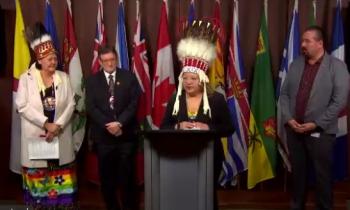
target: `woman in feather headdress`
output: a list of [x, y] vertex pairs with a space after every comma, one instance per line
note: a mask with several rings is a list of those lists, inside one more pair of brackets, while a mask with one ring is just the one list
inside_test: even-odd
[[56, 70], [57, 66], [57, 58], [56, 51], [50, 36], [41, 23], [37, 23], [32, 27], [26, 29], [26, 35], [31, 47], [34, 52], [36, 60], [20, 77], [16, 99], [15, 100], [18, 112], [21, 117], [21, 158], [24, 196], [25, 204], [36, 209], [77, 209], [76, 202], [77, 191], [75, 167], [74, 163], [75, 155], [72, 139], [72, 135], [71, 118], [75, 107], [74, 97], [69, 78], [67, 74], [61, 71]]
[[[185, 30], [185, 37], [181, 39], [177, 47], [177, 54], [182, 64], [182, 70], [178, 78], [179, 82], [176, 94], [169, 100], [161, 127], [163, 129], [198, 130], [211, 130], [216, 131], [218, 135], [214, 142], [214, 183], [217, 182], [222, 167], [223, 153], [220, 137], [230, 135], [234, 130], [233, 124], [231, 120], [227, 104], [223, 95], [210, 89], [208, 85], [209, 81], [208, 77], [206, 73], [211, 63], [216, 58], [216, 51], [215, 46], [216, 36], [218, 29], [208, 21], [196, 20]], [[215, 197], [214, 202], [214, 207], [217, 208], [217, 200]]]

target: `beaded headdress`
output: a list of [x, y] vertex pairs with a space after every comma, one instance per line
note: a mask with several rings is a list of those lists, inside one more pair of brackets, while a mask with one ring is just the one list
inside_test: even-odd
[[31, 47], [35, 53], [36, 59], [39, 60], [45, 57], [51, 53], [55, 53], [56, 51], [52, 41], [51, 37], [47, 32], [43, 25], [39, 22], [38, 22], [32, 27], [27, 27], [25, 32], [26, 36], [27, 39], [30, 44]]
[[182, 64], [182, 70], [179, 76], [179, 83], [177, 92], [176, 99], [173, 109], [173, 115], [177, 115], [179, 110], [179, 97], [181, 96], [183, 87], [183, 81], [182, 77], [184, 72], [189, 72], [198, 74], [200, 82], [203, 83], [203, 113], [206, 114], [209, 112], [209, 116], [211, 116], [206, 87], [206, 83], [210, 83], [206, 73], [212, 61], [215, 59], [216, 55], [215, 42], [217, 37], [218, 27], [217, 27], [208, 21], [198, 20], [194, 20], [192, 24], [185, 29], [184, 38], [182, 38], [178, 44], [177, 49], [177, 54]]

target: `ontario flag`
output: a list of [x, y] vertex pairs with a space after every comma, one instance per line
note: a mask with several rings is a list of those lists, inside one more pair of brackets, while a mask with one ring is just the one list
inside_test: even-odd
[[240, 172], [247, 170], [248, 165], [247, 154], [247, 147], [249, 139], [249, 123], [251, 114], [247, 91], [247, 87], [240, 46], [239, 24], [238, 19], [238, 1], [234, 1], [234, 6], [231, 36], [229, 46], [229, 52], [226, 81], [227, 86], [226, 95], [228, 107], [230, 112], [230, 116], [235, 127], [235, 132], [230, 136], [228, 136], [226, 141], [222, 140], [225, 159], [223, 163], [223, 175], [220, 180], [220, 184], [224, 185], [228, 184], [232, 185], [236, 185], [236, 175]]
[[138, 120], [144, 127], [150, 128], [151, 126], [152, 102], [151, 81], [150, 77], [146, 46], [145, 38], [142, 36], [141, 25], [141, 15], [139, 12], [139, 1], [136, 1], [137, 6], [136, 27], [133, 43], [134, 46], [134, 50], [132, 62], [133, 71], [137, 79], [141, 89], [142, 93], [139, 99], [138, 112], [137, 114]]
[[92, 67], [91, 71], [93, 75], [94, 74], [100, 70], [100, 65], [98, 59], [98, 48], [106, 43], [106, 37], [104, 28], [103, 13], [103, 0], [99, 0], [98, 5], [97, 19], [96, 28], [96, 32], [94, 42], [94, 47], [93, 56]]
[[[106, 43], [106, 37], [104, 29], [103, 12], [103, 0], [99, 0], [98, 6], [97, 17], [96, 29], [96, 33], [94, 41], [94, 45], [93, 58], [91, 72], [93, 74], [97, 73], [100, 69], [100, 65], [98, 59], [98, 48]], [[89, 151], [86, 158], [85, 163], [86, 167], [86, 171], [85, 171], [87, 179], [88, 180], [93, 183], [98, 184], [99, 184], [98, 165], [96, 154], [92, 151]], [[92, 141], [94, 140], [90, 139], [89, 140], [89, 146], [93, 145]]]
[[16, 0], [16, 12], [15, 29], [14, 46], [13, 81], [13, 97], [12, 114], [11, 137], [10, 167], [10, 170], [16, 173], [20, 174], [22, 169], [20, 160], [21, 154], [21, 122], [20, 115], [16, 111], [16, 107], [14, 103], [17, 94], [18, 82], [20, 75], [28, 69], [31, 58], [29, 48], [23, 32], [24, 30], [24, 24], [23, 19], [20, 2], [19, 0]]
[[76, 105], [74, 113], [72, 119], [72, 127], [73, 139], [74, 147], [75, 151], [78, 151], [83, 141], [85, 133], [86, 116], [85, 115], [85, 89], [83, 81], [83, 76], [79, 53], [73, 25], [71, 7], [71, 0], [67, 0], [67, 6], [65, 14], [64, 42], [63, 47], [63, 70], [69, 74], [70, 79], [73, 90], [75, 95], [74, 97]]
[[[140, 2], [137, 0], [136, 3], [136, 28], [134, 36], [133, 44], [134, 52], [133, 51], [132, 68], [134, 73], [137, 79], [142, 92], [139, 98], [139, 102], [138, 106], [137, 117], [140, 124], [142, 130], [150, 130], [152, 123], [151, 119], [152, 109], [152, 104], [151, 81], [150, 77], [146, 46], [145, 38], [143, 36], [141, 26], [141, 15], [139, 9]], [[136, 157], [136, 173], [137, 183], [140, 184], [144, 183], [144, 153], [142, 147], [138, 151]]]
[[161, 10], [160, 22], [159, 26], [157, 48], [157, 52], [155, 66], [155, 70], [153, 82], [152, 96], [152, 104], [153, 110], [152, 114], [153, 124], [153, 129], [159, 129], [168, 101], [173, 93], [175, 89], [175, 85], [173, 65], [172, 51], [170, 41], [168, 30], [167, 11], [167, 1], [163, 0]]
[[[333, 162], [333, 180], [342, 180], [346, 178], [348, 174], [348, 142], [347, 144], [348, 126], [347, 127], [348, 116], [347, 109], [344, 109], [338, 117], [338, 131], [336, 135], [336, 141], [334, 145]], [[343, 22], [341, 12], [341, 1], [337, 0], [337, 4], [336, 11], [333, 24], [332, 43], [331, 54], [344, 62], [345, 54], [344, 35], [343, 26]]]

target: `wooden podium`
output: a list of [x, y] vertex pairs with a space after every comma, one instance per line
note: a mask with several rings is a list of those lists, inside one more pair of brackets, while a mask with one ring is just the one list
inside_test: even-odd
[[188, 130], [153, 130], [143, 132], [146, 138], [144, 144], [145, 166], [145, 210], [213, 210], [213, 204], [214, 186], [213, 181], [214, 167], [213, 163], [214, 141], [216, 133], [212, 131]]

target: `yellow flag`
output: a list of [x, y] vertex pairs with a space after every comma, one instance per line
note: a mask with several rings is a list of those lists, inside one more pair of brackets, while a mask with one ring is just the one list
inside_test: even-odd
[[30, 57], [30, 52], [24, 34], [24, 23], [19, 0], [16, 0], [16, 18], [15, 29], [14, 50], [14, 64], [13, 62], [14, 68], [13, 73], [14, 79], [19, 79], [19, 76], [27, 69], [28, 69], [31, 58]]
[[211, 65], [208, 71], [209, 84], [212, 89], [217, 91], [221, 93], [225, 96], [225, 76], [223, 62], [223, 53], [222, 46], [224, 38], [224, 32], [222, 26], [220, 13], [220, 2], [221, 1], [217, 0], [215, 2], [214, 13], [214, 17], [213, 21], [216, 26], [220, 27], [220, 30], [219, 35], [216, 41], [216, 53], [217, 55], [215, 59]]
[[216, 90], [221, 93], [224, 93], [225, 76], [224, 71], [222, 55], [223, 55], [221, 45], [219, 40], [217, 40], [216, 43], [216, 50], [217, 56], [210, 68], [208, 72], [209, 83], [210, 87], [214, 90]]
[[260, 182], [274, 177], [274, 176], [271, 164], [268, 158], [267, 153], [265, 149], [261, 135], [257, 126], [252, 112], [250, 112], [249, 133], [248, 157], [248, 189], [252, 189], [256, 184]]
[[24, 34], [24, 27], [23, 18], [22, 14], [19, 0], [16, 0], [16, 17], [15, 28], [14, 47], [13, 80], [14, 78], [13, 93], [12, 120], [11, 129], [11, 141], [10, 164], [10, 170], [16, 173], [20, 174], [21, 170], [20, 153], [21, 155], [21, 139], [20, 116], [16, 111], [16, 107], [14, 103], [16, 98], [17, 88], [18, 82], [20, 75], [28, 69], [29, 65], [31, 59], [29, 50]]

